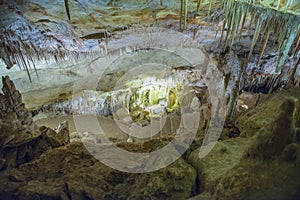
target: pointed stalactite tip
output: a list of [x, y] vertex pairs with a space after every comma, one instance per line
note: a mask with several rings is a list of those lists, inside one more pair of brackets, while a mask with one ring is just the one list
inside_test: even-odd
[[68, 18], [68, 20], [71, 20], [70, 12], [69, 7], [69, 1], [68, 0], [64, 0], [66, 11]]

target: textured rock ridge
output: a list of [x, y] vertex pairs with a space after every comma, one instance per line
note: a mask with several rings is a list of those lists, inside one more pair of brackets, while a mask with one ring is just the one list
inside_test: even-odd
[[3, 86], [2, 90], [4, 94], [0, 94], [0, 165], [0, 170], [14, 167], [27, 162], [38, 156], [47, 149], [63, 145], [69, 143], [69, 131], [66, 129], [61, 129], [58, 133], [46, 127], [42, 127], [38, 129], [32, 118], [31, 113], [26, 108], [22, 100], [22, 96], [8, 76], [2, 77]]
[[0, 94], [0, 119], [1, 141], [2, 145], [12, 144], [10, 145], [17, 144], [18, 138], [23, 138], [23, 136], [28, 135], [34, 136], [37, 129], [34, 123], [30, 113], [25, 107], [25, 105], [22, 101], [22, 97], [19, 91], [15, 87], [15, 86], [8, 76], [4, 76], [6, 77], [2, 77], [3, 86], [2, 90], [4, 94]]

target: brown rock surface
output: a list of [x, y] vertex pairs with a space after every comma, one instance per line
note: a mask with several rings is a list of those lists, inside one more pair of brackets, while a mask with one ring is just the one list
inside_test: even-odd
[[47, 151], [38, 158], [31, 162], [22, 165], [18, 168], [7, 170], [0, 174], [0, 197], [10, 199], [17, 198], [30, 199], [35, 198], [88, 199], [138, 199], [142, 197], [146, 199], [185, 199], [189, 197], [192, 191], [193, 185], [195, 184], [196, 174], [195, 170], [181, 158], [166, 168], [151, 173], [139, 174], [131, 174], [122, 172], [109, 168], [93, 158], [80, 142], [73, 142], [67, 145]]
[[[270, 199], [297, 199], [299, 192], [299, 146], [295, 137], [295, 129], [294, 110], [298, 110], [296, 101], [300, 95], [299, 89], [295, 89], [279, 91], [272, 95], [258, 107], [241, 114], [237, 121], [243, 137], [234, 138], [218, 142], [208, 156], [200, 160], [198, 156], [198, 149], [187, 154], [189, 165], [182, 157], [169, 166], [155, 172], [140, 174], [129, 174], [112, 169], [95, 160], [80, 142], [73, 142], [68, 144], [69, 137], [64, 128], [56, 130], [61, 130], [60, 134], [45, 127], [40, 128], [39, 136], [16, 148], [23, 151], [16, 151], [15, 147], [5, 149], [6, 155], [0, 161], [0, 168], [10, 168], [0, 172], [0, 199], [48, 199], [52, 198], [69, 199], [152, 199], [186, 199], [192, 195], [201, 192], [199, 199], [262, 199], [266, 197]], [[139, 143], [119, 143], [118, 147], [135, 152], [145, 152], [152, 151], [168, 143], [171, 137], [164, 140], [155, 139], [151, 142]], [[257, 123], [269, 123], [261, 127]], [[11, 168], [17, 164], [19, 168]], [[283, 177], [286, 182], [282, 185]], [[273, 113], [276, 107], [278, 112]], [[253, 126], [258, 128], [253, 130]]]
[[[69, 143], [70, 140], [67, 122], [61, 123], [55, 131], [44, 126], [37, 129], [32, 119], [30, 114], [22, 102], [21, 94], [16, 89], [12, 81], [7, 77], [3, 77], [3, 93], [0, 99], [3, 103], [1, 109], [1, 133], [6, 133], [1, 135], [0, 162], [0, 169], [2, 170], [0, 174], [0, 199], [116, 199], [135, 199], [143, 197], [150, 199], [162, 199], [187, 198], [191, 195], [196, 179], [196, 173], [194, 169], [181, 158], [167, 167], [152, 173], [140, 174], [132, 174], [120, 172], [104, 165], [91, 156], [82, 143], [78, 142]], [[150, 142], [140, 145], [131, 145], [122, 144], [130, 151], [150, 151], [164, 145], [168, 139], [164, 140], [154, 140], [155, 145]]]
[[22, 101], [22, 96], [8, 76], [2, 78], [3, 86], [2, 90], [4, 94], [0, 94], [0, 145], [0, 156], [1, 160], [0, 165], [0, 169], [11, 168], [27, 162], [38, 156], [47, 149], [63, 145], [69, 142], [69, 132], [65, 129], [58, 134], [52, 130], [45, 127], [40, 131], [36, 126], [32, 119], [30, 112], [26, 109], [24, 104]]
[[299, 171], [300, 162], [299, 143], [296, 143], [294, 113], [297, 104], [296, 101], [300, 95], [299, 89], [284, 90], [279, 91], [272, 95], [256, 108], [241, 115], [236, 121], [236, 123], [241, 132], [240, 137], [233, 138], [218, 142], [214, 148], [207, 157], [199, 160], [199, 149], [192, 152], [189, 157], [190, 164], [196, 168], [200, 182], [198, 190], [205, 192], [198, 197], [200, 199], [208, 196], [211, 199], [298, 199], [300, 195], [299, 187], [300, 169]]

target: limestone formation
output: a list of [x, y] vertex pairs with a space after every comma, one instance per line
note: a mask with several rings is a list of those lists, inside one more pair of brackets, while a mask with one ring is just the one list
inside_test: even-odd
[[293, 142], [296, 142], [294, 122], [293, 119], [293, 114], [295, 107], [295, 101], [291, 99], [288, 99], [282, 103], [278, 108], [278, 113], [277, 118], [273, 119], [270, 124], [268, 124], [256, 132], [255, 141], [253, 145], [246, 151], [245, 157], [250, 158], [261, 159], [266, 161], [278, 156], [282, 153], [285, 146]]
[[69, 143], [69, 134], [68, 127], [63, 128], [57, 133], [51, 129], [44, 127], [39, 130], [33, 121], [30, 112], [26, 108], [22, 100], [22, 96], [8, 76], [2, 77], [3, 86], [2, 90], [4, 94], [0, 94], [0, 170], [8, 168], [12, 168], [24, 163], [28, 162], [37, 157], [47, 149], [60, 146]]
[[[185, 199], [200, 194], [194, 199], [300, 199], [300, 145], [300, 89], [286, 90], [287, 80], [294, 75], [299, 84], [299, 72], [295, 63], [299, 63], [299, 0], [266, 0], [256, 1], [242, 0], [208, 1], [198, 1], [197, 11], [209, 10], [210, 17], [205, 18], [198, 12], [185, 13], [186, 29], [183, 34], [177, 32], [178, 28], [180, 0], [114, 1], [65, 1], [69, 20], [67, 21], [63, 1], [50, 0], [40, 1], [7, 0], [0, 3], [0, 59], [0, 68], [14, 80], [14, 85], [8, 77], [3, 77], [3, 92], [0, 96], [0, 199]], [[108, 142], [89, 130], [84, 130], [91, 119], [88, 115], [93, 114], [101, 116], [100, 124], [109, 140], [124, 150], [137, 153], [148, 153], [162, 148], [173, 141], [177, 130], [187, 128], [198, 131], [189, 149], [178, 159], [168, 166], [155, 172], [140, 174], [129, 174], [110, 168], [94, 158], [79, 139], [70, 143], [68, 123], [63, 121], [53, 130], [44, 126], [37, 128], [27, 108], [45, 117], [54, 116], [57, 121], [62, 119], [56, 115], [86, 114], [75, 123], [81, 130], [73, 131], [73, 136], [92, 143]], [[228, 105], [242, 112], [229, 112], [235, 116], [230, 120], [225, 137], [221, 137], [212, 150], [204, 159], [199, 159], [199, 147], [206, 135], [220, 131], [212, 127], [214, 104], [221, 96], [224, 87]], [[160, 130], [155, 136], [144, 141], [127, 135], [122, 130], [131, 130], [141, 135], [147, 135], [147, 128]], [[196, 94], [200, 102], [189, 102], [186, 94], [182, 94], [182, 86], [187, 86], [192, 98]], [[225, 13], [225, 21], [207, 23], [219, 17], [223, 6]], [[196, 1], [185, 1], [189, 9], [195, 8]], [[191, 111], [201, 111], [199, 120], [192, 115]], [[18, 67], [26, 69], [29, 76], [18, 72]], [[269, 93], [265, 100], [264, 94], [253, 95], [245, 92]], [[281, 75], [274, 74], [276, 67], [283, 70]], [[213, 63], [210, 57], [217, 58], [218, 68]], [[158, 80], [165, 79], [169, 81], [158, 85]], [[183, 146], [174, 144], [179, 153]], [[118, 129], [112, 128], [111, 124], [120, 125]], [[224, 55], [218, 56], [225, 49], [229, 49]], [[288, 74], [293, 65], [295, 73]], [[209, 51], [209, 55], [202, 51], [202, 47]], [[165, 162], [167, 158], [155, 163], [159, 164]], [[107, 151], [106, 156], [111, 157], [112, 153]], [[149, 83], [144, 81], [153, 76]], [[193, 33], [193, 41], [189, 36]], [[48, 118], [52, 123], [54, 118]], [[13, 69], [7, 71], [5, 67]]]
[[[112, 169], [106, 166], [93, 158], [80, 142], [73, 142], [69, 144], [46, 152], [34, 161], [21, 165], [19, 168], [8, 170], [0, 174], [0, 198], [13, 199], [31, 199], [35, 198], [46, 199], [141, 199], [187, 199], [191, 194], [196, 178], [196, 173], [192, 166], [188, 164], [181, 158], [169, 166], [156, 172], [141, 174], [134, 174], [126, 173]], [[7, 186], [5, 182], [9, 183]]]
[[[233, 138], [218, 142], [208, 156], [199, 160], [199, 149], [192, 152], [189, 157], [190, 164], [196, 168], [200, 182], [197, 190], [206, 191], [197, 198], [212, 199], [294, 199], [299, 198], [299, 179], [300, 175], [299, 170], [300, 159], [299, 146], [296, 142], [294, 120], [295, 100], [299, 98], [300, 94], [299, 88], [294, 90], [277, 92], [268, 98], [259, 106], [240, 115], [236, 121], [236, 125], [241, 132], [239, 137]], [[282, 184], [282, 177], [285, 177], [285, 183]]]
[[22, 97], [19, 91], [15, 87], [13, 83], [8, 76], [4, 76], [6, 77], [2, 77], [3, 86], [2, 90], [4, 94], [0, 94], [0, 120], [1, 140], [1, 144], [4, 146], [8, 145], [11, 146], [17, 145], [21, 142], [26, 142], [32, 137], [38, 136], [35, 125], [33, 122], [30, 112], [26, 109], [24, 104], [22, 101]]

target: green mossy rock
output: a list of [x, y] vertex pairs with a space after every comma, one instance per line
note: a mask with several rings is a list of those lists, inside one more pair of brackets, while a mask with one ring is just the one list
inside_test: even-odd
[[300, 195], [300, 185], [299, 181], [300, 175], [299, 146], [296, 142], [296, 135], [294, 115], [296, 108], [296, 97], [300, 94], [296, 91], [281, 91], [274, 94], [258, 107], [242, 115], [236, 121], [241, 131], [241, 137], [233, 138], [218, 142], [210, 153], [204, 159], [199, 159], [199, 149], [191, 153], [188, 159], [193, 167], [197, 170], [199, 181], [198, 191], [204, 193], [199, 195], [199, 199], [203, 199], [208, 196], [211, 199], [297, 199]]
[[291, 99], [287, 99], [278, 109], [278, 114], [277, 118], [275, 118], [273, 122], [261, 128], [256, 134], [255, 138], [254, 143], [247, 151], [245, 155], [246, 158], [252, 158], [264, 160], [268, 160], [272, 158], [281, 154], [285, 146], [291, 143], [296, 141], [295, 129], [294, 125], [293, 114], [295, 107], [295, 101]]
[[[293, 99], [295, 102], [299, 98], [300, 94], [300, 88], [294, 88], [290, 90], [284, 90], [275, 92], [274, 94], [270, 96], [262, 103], [258, 105], [255, 109], [251, 109], [244, 113], [239, 116], [235, 122], [235, 126], [241, 131], [240, 137], [250, 137], [255, 135], [262, 128], [275, 123], [274, 121], [281, 117], [281, 118], [287, 113], [292, 115], [294, 111], [290, 109], [291, 114], [282, 109], [286, 107], [279, 107], [284, 104], [283, 103], [289, 99]], [[286, 108], [289, 106], [287, 103]]]
[[7, 199], [46, 199], [135, 199], [142, 197], [146, 199], [185, 199], [189, 197], [196, 180], [196, 172], [194, 168], [188, 164], [181, 158], [169, 166], [154, 172], [142, 174], [131, 174], [118, 171], [108, 167], [93, 158], [85, 148], [82, 143], [73, 142], [67, 145], [59, 147], [45, 152], [35, 160], [19, 166], [19, 168], [9, 169], [0, 174], [0, 200], [3, 196]]

